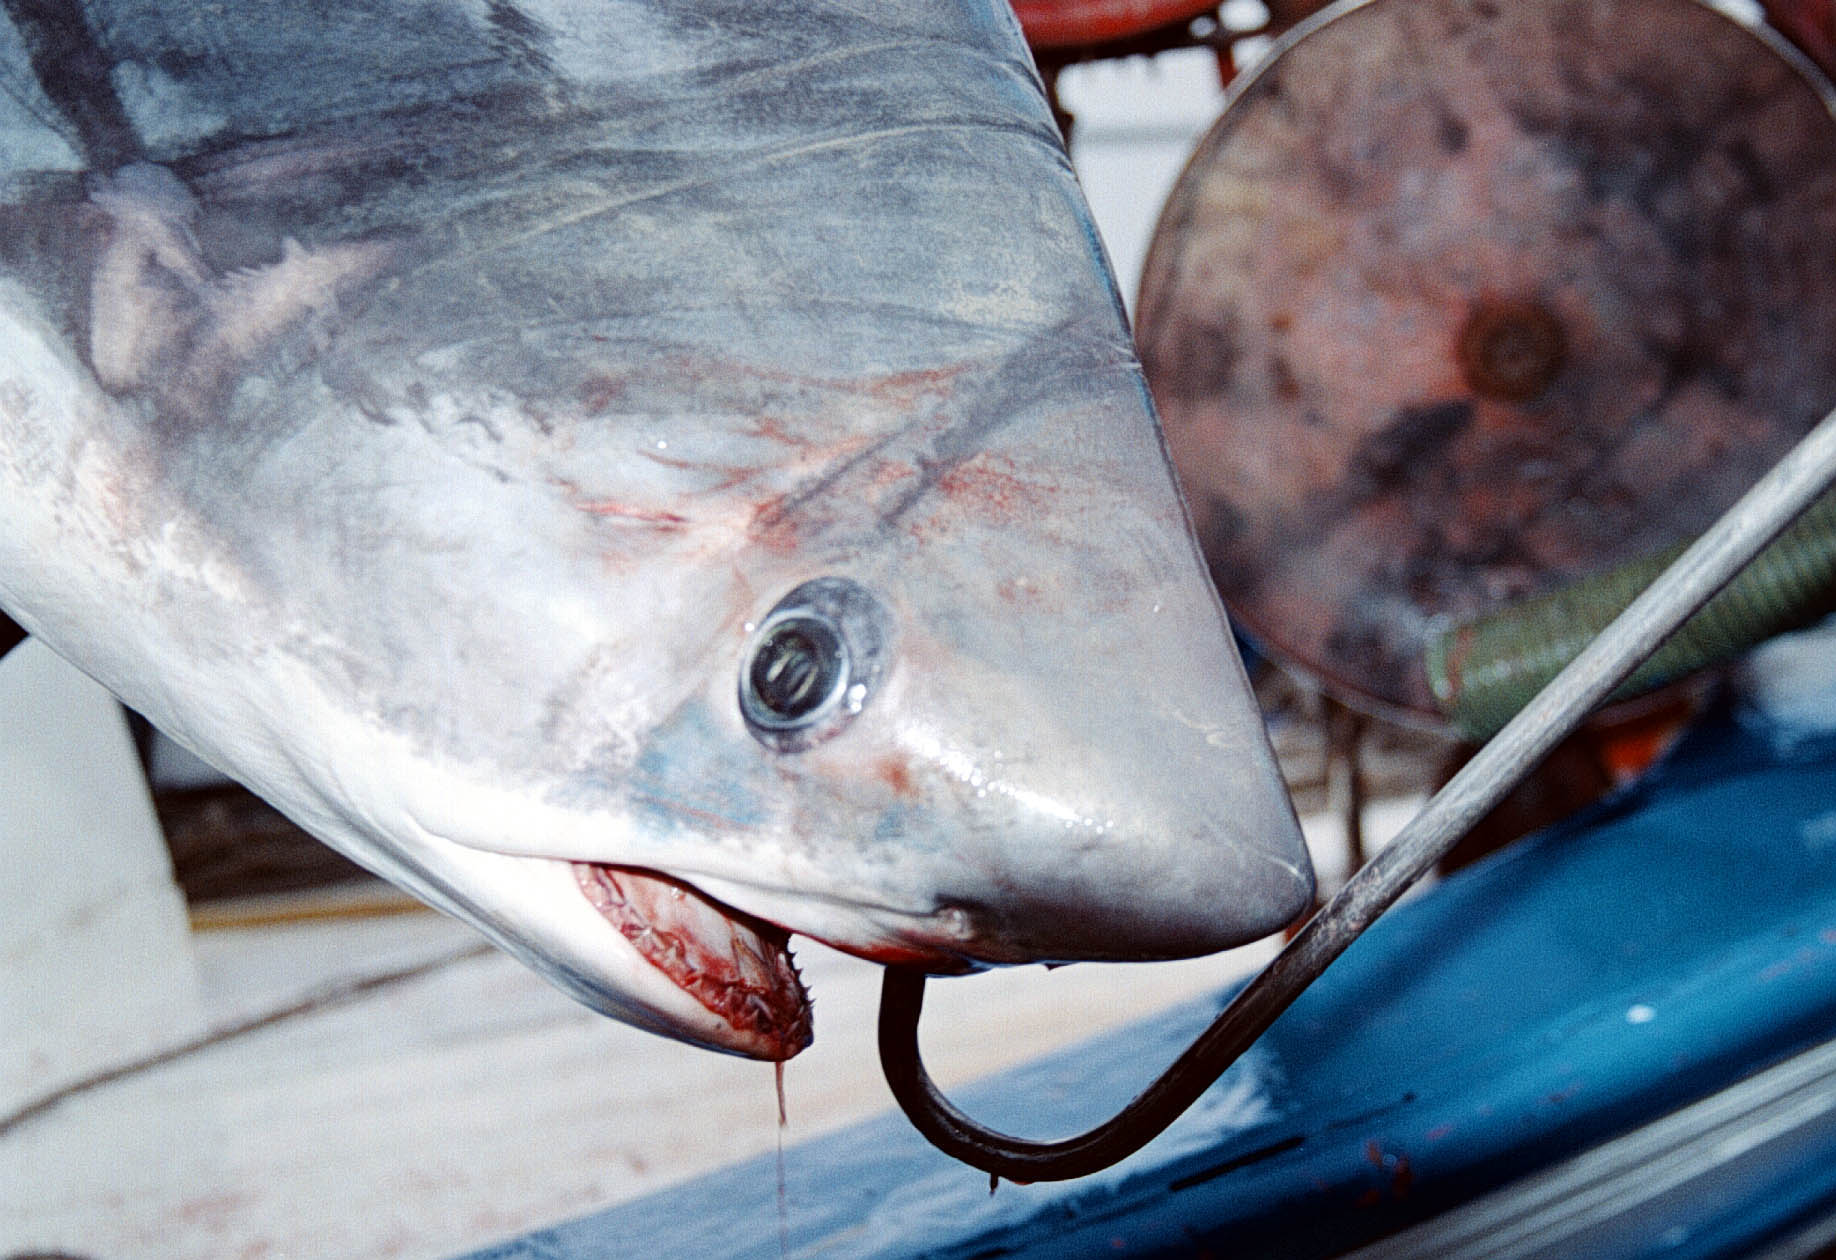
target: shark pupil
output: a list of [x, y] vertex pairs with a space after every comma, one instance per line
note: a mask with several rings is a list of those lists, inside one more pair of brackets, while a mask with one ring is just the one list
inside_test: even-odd
[[761, 645], [750, 671], [751, 688], [763, 708], [782, 721], [795, 721], [817, 711], [836, 690], [846, 664], [842, 649], [834, 632], [822, 623], [811, 619], [781, 623]]

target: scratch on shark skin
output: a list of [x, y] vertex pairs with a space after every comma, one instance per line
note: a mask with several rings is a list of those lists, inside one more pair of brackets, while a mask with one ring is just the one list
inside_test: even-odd
[[689, 525], [689, 518], [678, 513], [657, 509], [648, 509], [630, 505], [604, 501], [590, 501], [576, 504], [582, 511], [598, 517], [611, 518], [664, 528], [680, 528]]
[[702, 188], [717, 187], [729, 182], [735, 175], [788, 162], [800, 157], [823, 152], [843, 152], [906, 136], [955, 132], [972, 136], [985, 136], [991, 131], [1004, 131], [1024, 136], [1050, 150], [1054, 142], [1030, 126], [992, 127], [967, 120], [882, 128], [768, 150], [747, 160], [735, 161], [715, 174], [671, 181], [620, 196], [596, 198], [592, 203], [555, 215], [523, 231], [465, 249], [448, 250], [417, 264], [405, 274], [448, 270], [481, 257], [511, 250], [553, 233], [638, 205]]
[[859, 469], [877, 460], [889, 449], [900, 444], [906, 437], [896, 430], [884, 434], [827, 467], [823, 472], [794, 491], [762, 505], [755, 519], [755, 528], [762, 534], [793, 525], [797, 517], [808, 505], [825, 499]]

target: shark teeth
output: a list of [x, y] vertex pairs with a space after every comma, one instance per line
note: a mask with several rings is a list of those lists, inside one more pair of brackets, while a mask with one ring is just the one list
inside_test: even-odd
[[690, 886], [653, 872], [579, 862], [573, 864], [577, 879], [588, 900], [653, 965], [707, 1009], [757, 1040], [760, 1058], [785, 1060], [803, 1050], [812, 1040], [811, 1003], [788, 949], [788, 932], [715, 903]]

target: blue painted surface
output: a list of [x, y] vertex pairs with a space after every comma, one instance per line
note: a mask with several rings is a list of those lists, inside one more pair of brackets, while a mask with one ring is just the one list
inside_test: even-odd
[[1746, 1257], [1796, 1231], [1809, 1220], [1827, 1221], [1836, 1210], [1836, 1118], [1826, 1113], [1820, 1120], [1775, 1142], [1765, 1144], [1716, 1169], [1713, 1177], [1698, 1179], [1660, 1196], [1637, 1212], [1585, 1231], [1573, 1240], [1567, 1255], [1634, 1260], [1721, 1260], [1728, 1257]]
[[[787, 1152], [790, 1256], [1327, 1255], [1376, 1238], [1648, 1121], [1836, 1034], [1836, 739], [1826, 733], [1790, 738], [1762, 723], [1725, 718], [1696, 735], [1643, 787], [1455, 877], [1381, 921], [1166, 1135], [1117, 1169], [1070, 1185], [988, 1188], [986, 1177], [935, 1154], [895, 1114]], [[486, 1252], [494, 1260], [660, 1255], [779, 1255], [775, 1162], [768, 1157]], [[962, 1100], [977, 1117], [1032, 1135], [1065, 1132], [1104, 1116], [1188, 1041], [1217, 1008], [1208, 1001], [964, 1090]], [[1730, 1255], [1836, 1198], [1836, 1125], [1719, 1187], [1720, 1202], [1696, 1201], [1687, 1247], [1654, 1225], [1638, 1254]]]

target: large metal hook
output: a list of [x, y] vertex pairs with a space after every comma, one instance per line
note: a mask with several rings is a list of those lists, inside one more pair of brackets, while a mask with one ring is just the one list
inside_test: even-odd
[[883, 1069], [894, 1096], [918, 1130], [939, 1149], [985, 1172], [1017, 1182], [1071, 1179], [1106, 1168], [1138, 1150], [1181, 1115], [1363, 931], [1517, 784], [1576, 725], [1836, 479], [1836, 411], [1831, 412], [1631, 604], [1453, 777], [1406, 827], [1314, 915], [1279, 955], [1241, 990], [1193, 1045], [1116, 1116], [1081, 1135], [1047, 1142], [1018, 1138], [981, 1126], [942, 1095], [924, 1068], [917, 1039], [925, 981], [923, 973], [889, 967], [883, 986], [878, 1032]]

